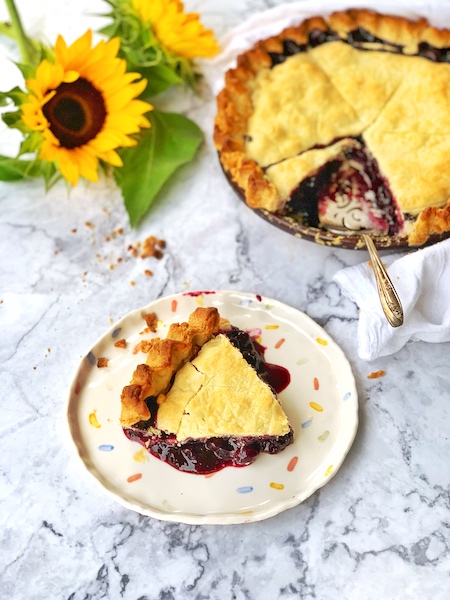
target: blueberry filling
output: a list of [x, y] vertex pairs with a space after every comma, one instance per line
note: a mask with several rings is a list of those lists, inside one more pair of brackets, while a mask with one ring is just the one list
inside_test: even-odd
[[[282, 63], [290, 56], [332, 41], [341, 41], [347, 43], [360, 50], [372, 51], [372, 48], [363, 46], [366, 44], [377, 44], [384, 47], [383, 50], [388, 52], [403, 53], [403, 46], [384, 40], [373, 35], [361, 27], [349, 32], [346, 38], [342, 38], [335, 32], [331, 30], [325, 30], [315, 29], [309, 33], [308, 43], [300, 44], [288, 38], [283, 41], [283, 51], [278, 53], [273, 52], [269, 54], [272, 60], [272, 66]], [[420, 42], [416, 56], [420, 56], [435, 62], [450, 62], [450, 48], [437, 48], [425, 42]], [[380, 51], [380, 47], [375, 50]]]
[[[142, 421], [131, 427], [124, 427], [123, 431], [128, 438], [141, 444], [154, 456], [169, 464], [178, 470], [202, 475], [216, 472], [228, 466], [240, 467], [252, 464], [261, 452], [272, 454], [279, 452], [293, 442], [293, 430], [283, 436], [275, 437], [215, 437], [202, 440], [189, 440], [179, 443], [174, 435], [161, 432], [153, 433], [149, 428], [157, 426], [157, 404], [155, 396], [145, 399], [152, 417], [147, 421]], [[264, 359], [264, 348], [247, 333], [233, 326], [230, 330], [220, 332], [228, 337], [231, 343], [239, 349], [245, 359], [256, 371], [261, 378], [276, 392], [283, 390], [290, 382], [290, 374], [284, 367], [267, 363]]]
[[313, 227], [320, 227], [326, 220], [326, 215], [334, 212], [342, 222], [337, 223], [345, 226], [349, 229], [374, 229], [384, 234], [395, 235], [401, 230], [403, 223], [402, 215], [398, 211], [387, 181], [381, 176], [376, 160], [368, 153], [360, 137], [358, 146], [346, 148], [337, 159], [328, 162], [314, 174], [303, 181], [292, 193], [285, 214], [300, 222]]

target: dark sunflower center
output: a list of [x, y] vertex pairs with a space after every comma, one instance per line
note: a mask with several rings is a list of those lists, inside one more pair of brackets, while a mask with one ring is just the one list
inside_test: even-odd
[[43, 112], [50, 124], [50, 129], [60, 142], [62, 147], [72, 149], [83, 145], [93, 139], [102, 129], [106, 116], [106, 108], [102, 94], [86, 79], [80, 78], [72, 83], [63, 83], [56, 89], [56, 93], [51, 100], [44, 105]]

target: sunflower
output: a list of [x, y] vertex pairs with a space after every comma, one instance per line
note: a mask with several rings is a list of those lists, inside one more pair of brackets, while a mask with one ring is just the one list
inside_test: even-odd
[[217, 53], [219, 48], [212, 31], [204, 28], [199, 19], [199, 13], [185, 13], [183, 3], [179, 0], [132, 0], [132, 4], [144, 23], [149, 23], [158, 41], [167, 49], [174, 54], [187, 59], [198, 57], [209, 57]]
[[154, 108], [149, 104], [136, 98], [143, 92], [147, 83], [139, 73], [126, 73], [126, 61], [117, 57], [120, 44], [120, 38], [102, 41], [92, 48], [92, 32], [89, 30], [69, 47], [59, 35], [54, 50], [54, 63], [44, 59], [36, 69], [35, 78], [25, 81], [29, 92], [27, 100], [22, 105], [22, 122], [32, 130], [40, 132], [42, 136], [39, 158], [56, 163], [61, 173], [72, 185], [76, 185], [80, 176], [94, 182], [98, 180], [99, 160], [114, 166], [122, 166], [122, 161], [116, 150], [121, 147], [133, 146], [138, 142], [129, 135], [139, 132], [141, 127], [149, 127], [150, 123], [143, 115]]

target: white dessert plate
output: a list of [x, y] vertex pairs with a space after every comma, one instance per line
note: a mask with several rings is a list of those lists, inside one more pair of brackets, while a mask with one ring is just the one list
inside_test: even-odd
[[[354, 377], [344, 353], [322, 328], [303, 313], [278, 301], [253, 294], [229, 291], [183, 293], [160, 299], [125, 316], [102, 336], [82, 360], [71, 384], [67, 405], [67, 414], [70, 434], [83, 465], [108, 494], [125, 507], [161, 520], [194, 524], [231, 524], [258, 521], [275, 515], [299, 504], [324, 485], [336, 474], [351, 446], [358, 428], [358, 403]], [[276, 455], [260, 454], [252, 465], [241, 468], [228, 467], [210, 476], [199, 475], [181, 472], [152, 456], [141, 445], [126, 438], [119, 422], [121, 389], [128, 384], [137, 364], [145, 362], [145, 355], [136, 348], [141, 340], [166, 336], [170, 323], [184, 321], [197, 306], [214, 306], [233, 324], [261, 338], [266, 361], [286, 367], [291, 375], [290, 385], [278, 395], [294, 431], [294, 443]], [[158, 321], [157, 333], [142, 333], [146, 326], [144, 315], [155, 311]], [[108, 366], [101, 368], [97, 366], [99, 358], [107, 358]], [[115, 342], [126, 339], [126, 348], [115, 347]]]

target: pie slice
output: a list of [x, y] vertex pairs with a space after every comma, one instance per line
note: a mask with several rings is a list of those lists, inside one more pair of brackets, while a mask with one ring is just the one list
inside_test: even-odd
[[243, 466], [253, 463], [260, 452], [277, 453], [293, 442], [293, 432], [276, 394], [289, 383], [289, 374], [285, 369], [265, 362], [263, 348], [245, 332], [220, 319], [217, 308], [199, 308], [191, 314], [188, 323], [172, 325], [165, 340], [157, 338], [151, 342], [146, 364], [137, 366], [130, 385], [123, 389], [122, 398], [121, 423], [126, 436], [144, 445], [151, 454], [183, 471], [205, 474], [217, 471], [227, 466]]
[[238, 58], [237, 67], [227, 71], [224, 88], [217, 99], [214, 139], [222, 166], [228, 178], [250, 206], [279, 214], [313, 227], [344, 225], [353, 230], [369, 228], [388, 235], [407, 238], [410, 245], [422, 245], [433, 233], [450, 232], [450, 31], [434, 29], [423, 18], [415, 22], [365, 10], [354, 9], [331, 14], [327, 19], [319, 17], [309, 19], [257, 44]]

